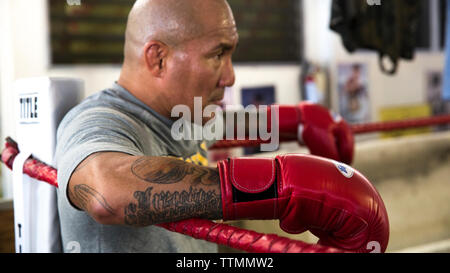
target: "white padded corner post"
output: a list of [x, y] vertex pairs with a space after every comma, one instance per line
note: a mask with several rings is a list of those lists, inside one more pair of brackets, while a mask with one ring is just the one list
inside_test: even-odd
[[78, 79], [41, 77], [16, 80], [14, 87], [15, 94], [14, 103], [16, 126], [16, 140], [19, 146], [20, 153], [15, 160], [13, 168], [13, 188], [14, 210], [16, 253], [48, 253], [61, 251], [60, 227], [57, 210], [56, 188], [46, 183], [35, 180], [22, 173], [22, 168], [25, 161], [31, 154], [47, 164], [53, 164], [56, 142], [56, 133], [58, 125], [66, 113], [82, 100], [84, 86], [83, 81]]

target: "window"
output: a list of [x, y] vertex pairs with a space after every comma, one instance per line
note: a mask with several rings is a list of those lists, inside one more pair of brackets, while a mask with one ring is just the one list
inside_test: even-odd
[[131, 8], [131, 1], [127, 0], [80, 0], [78, 5], [68, 5], [69, 1], [53, 0], [49, 0], [50, 14], [51, 49], [52, 64], [63, 64], [86, 63], [92, 64], [99, 63], [121, 63], [123, 59], [123, 46], [127, 15]]
[[[53, 64], [71, 64], [80, 63], [84, 64], [121, 63], [123, 59], [123, 45], [127, 16], [134, 2], [129, 0], [49, 0], [49, 9], [51, 37], [51, 56]], [[300, 0], [228, 0], [235, 16], [240, 36], [240, 45], [234, 57], [234, 62], [300, 62], [301, 58], [300, 5]]]
[[239, 62], [301, 62], [301, 32], [300, 1], [296, 0], [229, 0], [230, 5], [233, 10], [240, 37], [240, 42], [239, 47], [234, 56], [234, 61]]

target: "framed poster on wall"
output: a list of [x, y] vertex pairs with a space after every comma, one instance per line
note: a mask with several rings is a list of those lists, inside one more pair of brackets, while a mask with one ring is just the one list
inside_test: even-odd
[[338, 86], [337, 86], [339, 102], [339, 111], [342, 117], [349, 123], [363, 123], [371, 120], [371, 110], [369, 92], [368, 68], [366, 64], [360, 63], [346, 63], [344, 64], [339, 64], [338, 67], [337, 74]]
[[[241, 98], [242, 104], [244, 108], [250, 105], [254, 105], [257, 109], [261, 105], [266, 105], [268, 106], [275, 103], [275, 86], [263, 86], [261, 87], [243, 88], [241, 91]], [[256, 153], [260, 152], [260, 146], [255, 147], [248, 147], [244, 148], [244, 154], [247, 155]]]

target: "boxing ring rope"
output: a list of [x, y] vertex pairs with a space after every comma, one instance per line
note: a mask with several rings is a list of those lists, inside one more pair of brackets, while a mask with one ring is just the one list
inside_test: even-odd
[[424, 118], [410, 119], [398, 121], [380, 122], [369, 123], [361, 124], [356, 124], [352, 126], [352, 130], [354, 134], [358, 134], [375, 132], [390, 131], [395, 130], [415, 128], [432, 126], [445, 124], [450, 123], [450, 115], [439, 115], [441, 116], [436, 116]]
[[[316, 244], [310, 244], [300, 241], [278, 236], [274, 234], [264, 234], [236, 227], [221, 223], [217, 223], [207, 220], [194, 218], [171, 223], [157, 224], [162, 227], [168, 230], [211, 242], [247, 252], [262, 253], [334, 253], [349, 252], [344, 250]], [[354, 134], [403, 129], [429, 126], [450, 123], [450, 115], [427, 118], [414, 119], [401, 121], [383, 122], [353, 125], [352, 128]], [[31, 177], [58, 187], [57, 178], [57, 170], [33, 157], [31, 155], [26, 161], [23, 167], [23, 172]], [[15, 157], [19, 154], [19, 149], [17, 143], [9, 137], [6, 139], [5, 148], [1, 154], [1, 160], [8, 168], [12, 169], [13, 164]], [[245, 140], [243, 141], [222, 141], [212, 147], [212, 149], [228, 148], [240, 146], [254, 146], [265, 142], [260, 140]]]
[[[236, 227], [221, 223], [217, 223], [207, 220], [194, 218], [171, 223], [157, 224], [162, 227], [168, 230], [211, 242], [247, 252], [260, 253], [337, 253], [348, 252], [336, 248], [307, 243], [278, 236], [274, 234], [264, 234]], [[26, 161], [23, 167], [23, 172], [32, 178], [49, 183], [51, 185], [58, 187], [57, 178], [57, 170], [33, 157], [31, 155]], [[12, 139], [8, 137], [6, 140], [5, 147], [1, 154], [1, 160], [11, 171], [15, 157], [19, 154], [19, 149], [17, 143]]]
[[[450, 123], [450, 115], [439, 115], [441, 116], [436, 116], [424, 118], [410, 119], [398, 121], [380, 122], [354, 124], [350, 126], [354, 134], [359, 134], [390, 131], [395, 130], [415, 128], [439, 125], [446, 124]], [[221, 149], [226, 149], [238, 147], [251, 147], [258, 146], [263, 143], [269, 143], [270, 140], [265, 141], [260, 139], [254, 140], [245, 139], [247, 140], [225, 140], [219, 141], [209, 148], [210, 150]], [[297, 136], [291, 139], [287, 138], [280, 140], [283, 141], [297, 141]]]

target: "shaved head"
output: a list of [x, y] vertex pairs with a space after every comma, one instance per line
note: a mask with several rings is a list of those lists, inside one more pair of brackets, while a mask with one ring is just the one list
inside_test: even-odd
[[232, 17], [232, 12], [225, 0], [137, 0], [129, 14], [128, 19], [125, 38], [125, 58], [124, 63], [130, 65], [136, 62], [140, 57], [145, 44], [149, 41], [154, 40], [159, 41], [171, 47], [176, 47], [184, 42], [206, 34], [209, 31], [208, 26], [208, 20], [221, 20], [228, 23]]
[[239, 40], [236, 24], [231, 9], [226, 0], [137, 0], [129, 14], [125, 38], [124, 61], [118, 82], [122, 86], [137, 98], [165, 117], [170, 118], [173, 106], [183, 104], [194, 110], [194, 97], [202, 97], [202, 107], [213, 104], [218, 104], [223, 97], [225, 88], [234, 84], [235, 76], [232, 61], [232, 55], [236, 48]]

